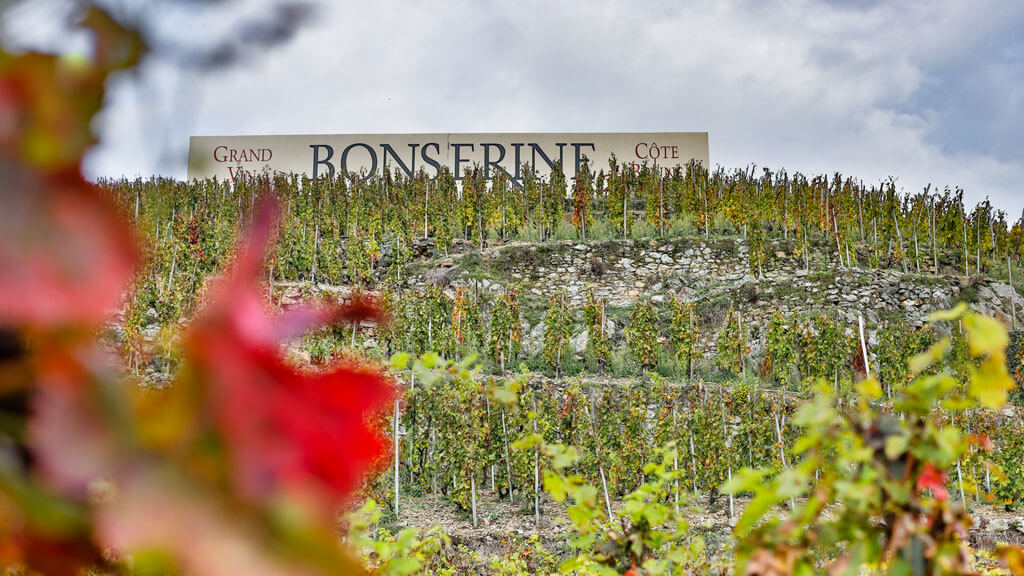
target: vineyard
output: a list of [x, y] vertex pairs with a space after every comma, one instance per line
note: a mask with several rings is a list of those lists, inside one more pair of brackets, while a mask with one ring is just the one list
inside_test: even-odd
[[[128, 343], [155, 317], [160, 326], [188, 315], [197, 304], [205, 278], [220, 269], [231, 256], [235, 231], [249, 220], [259, 191], [272, 187], [284, 201], [284, 211], [275, 253], [266, 271], [271, 290], [280, 301], [283, 285], [300, 283], [314, 293], [323, 285], [378, 292], [395, 319], [395, 329], [377, 339], [382, 358], [395, 351], [435, 351], [449, 357], [472, 350], [499, 364], [518, 358], [525, 335], [515, 329], [523, 319], [546, 317], [552, 284], [569, 280], [565, 275], [540, 278], [506, 273], [527, 259], [525, 272], [536, 276], [569, 242], [589, 250], [586, 259], [567, 258], [563, 273], [592, 272], [576, 285], [570, 299], [558, 296], [563, 315], [587, 324], [588, 337], [602, 320], [582, 314], [588, 303], [607, 322], [612, 315], [618, 326], [632, 321], [630, 305], [648, 297], [674, 331], [666, 351], [678, 357], [690, 323], [710, 348], [728, 310], [741, 298], [699, 283], [702, 277], [715, 275], [742, 279], [746, 292], [777, 279], [780, 272], [822, 280], [822, 288], [847, 289], [839, 282], [829, 285], [830, 276], [852, 276], [859, 282], [878, 282], [867, 275], [885, 270], [901, 281], [932, 285], [937, 281], [962, 278], [951, 299], [924, 306], [910, 324], [920, 327], [928, 310], [964, 300], [976, 304], [979, 286], [989, 278], [1000, 281], [999, 301], [984, 310], [1016, 328], [1017, 292], [1006, 287], [1022, 285], [1018, 268], [1024, 255], [1024, 221], [1009, 225], [1005, 214], [985, 202], [969, 210], [960, 191], [900, 196], [892, 182], [868, 189], [850, 179], [736, 171], [708, 173], [700, 168], [631, 171], [623, 164], [576, 180], [570, 188], [563, 179], [538, 179], [528, 169], [520, 187], [498, 176], [489, 187], [480, 170], [471, 170], [459, 190], [454, 179], [444, 173], [435, 180], [395, 176], [308, 181], [279, 176], [275, 180], [183, 183], [166, 180], [108, 182], [104, 186], [147, 239], [147, 257], [125, 325]], [[602, 324], [585, 364], [571, 369], [615, 367], [619, 375], [630, 368], [669, 365], [651, 345], [640, 359], [636, 357], [644, 339], [631, 339], [627, 355], [622, 330], [610, 335]], [[636, 243], [648, 242], [656, 258], [637, 283], [610, 286], [603, 274], [610, 264], [606, 254], [623, 253]], [[663, 266], [675, 257], [653, 250], [659, 243], [707, 253], [706, 261], [732, 261], [732, 268]], [[904, 307], [880, 319], [870, 295], [855, 306], [878, 325], [907, 320]], [[563, 373], [564, 354], [548, 352], [530, 365]], [[697, 323], [672, 318], [672, 305], [701, 307]], [[813, 290], [790, 284], [775, 290], [796, 293]], [[800, 319], [785, 318], [782, 322], [797, 333]], [[756, 319], [757, 329], [769, 324], [768, 315]], [[456, 270], [426, 270], [454, 264]]]
[[[591, 382], [514, 379], [506, 382], [451, 376], [416, 384], [411, 376], [399, 422], [400, 438], [398, 479], [401, 490], [444, 496], [455, 506], [476, 516], [474, 492], [485, 488], [529, 505], [540, 518], [535, 443], [573, 445], [579, 456], [576, 471], [602, 488], [602, 503], [608, 507], [645, 482], [645, 467], [660, 447], [672, 441], [680, 450], [673, 467], [678, 473], [673, 489], [673, 499], [679, 502], [680, 495], [718, 493], [733, 473], [744, 467], [765, 469], [776, 475], [792, 457], [799, 432], [790, 424], [796, 409], [811, 396], [783, 395], [740, 382], [725, 386], [673, 385], [659, 378], [649, 382], [618, 382], [600, 385]], [[949, 491], [975, 503], [993, 503], [1011, 510], [1022, 505], [1022, 410], [1018, 407], [1001, 413], [972, 411], [954, 415], [939, 411], [933, 415], [940, 423], [990, 437], [994, 446], [991, 454], [972, 450], [959, 462], [960, 472], [948, 478]], [[839, 407], [854, 395], [835, 395]], [[393, 504], [393, 498], [382, 492], [380, 500]], [[1004, 473], [997, 479], [991, 474], [996, 467]], [[384, 483], [393, 489], [394, 476]]]
[[870, 187], [839, 174], [809, 178], [780, 171], [708, 171], [697, 165], [667, 169], [644, 165], [639, 171], [615, 163], [594, 173], [584, 161], [580, 176], [569, 186], [558, 167], [542, 179], [526, 164], [521, 182], [512, 181], [502, 172], [489, 181], [477, 166], [458, 183], [444, 168], [436, 179], [405, 177], [398, 169], [393, 175], [310, 180], [283, 176], [234, 182], [198, 181], [188, 184], [167, 180], [105, 182], [106, 188], [151, 240], [154, 258], [150, 265], [168, 273], [152, 281], [168, 289], [216, 268], [230, 249], [235, 226], [249, 214], [258, 191], [271, 185], [287, 200], [281, 237], [269, 276], [274, 279], [364, 285], [385, 283], [387, 271], [412, 261], [420, 239], [429, 239], [440, 252], [448, 252], [460, 240], [480, 247], [508, 241], [600, 240], [695, 235], [739, 235], [747, 246], [749, 271], [760, 276], [771, 257], [770, 240], [777, 237], [792, 242], [791, 253], [809, 268], [816, 254], [847, 268], [889, 268], [914, 273], [1011, 274], [1007, 262], [1018, 265], [1024, 254], [1024, 228], [986, 200], [972, 208], [964, 204], [962, 189], [903, 193], [893, 181]]
[[[636, 492], [656, 484], [671, 513], [720, 518], [696, 530], [717, 563], [736, 545], [732, 531], [756, 490], [729, 490], [745, 468], [778, 478], [806, 452], [802, 408], [826, 391], [837, 413], [856, 414], [866, 378], [877, 379], [879, 414], [902, 413], [900, 402], [922, 377], [950, 377], [949, 394], [968, 395], [980, 363], [962, 322], [946, 324], [928, 321], [934, 311], [966, 303], [1012, 327], [1007, 360], [1017, 387], [1009, 393], [1016, 404], [997, 411], [926, 406], [921, 418], [987, 441], [985, 449], [969, 443], [932, 488], [977, 514], [992, 509], [997, 538], [1014, 539], [1013, 512], [1024, 509], [1024, 413], [1021, 407], [1017, 291], [1024, 221], [1012, 225], [986, 202], [968, 210], [960, 191], [899, 195], [892, 181], [870, 189], [850, 179], [737, 171], [708, 173], [698, 167], [632, 170], [615, 165], [570, 184], [528, 172], [522, 186], [472, 170], [460, 186], [446, 173], [435, 180], [394, 176], [310, 181], [288, 178], [228, 182], [120, 181], [102, 185], [146, 239], [147, 259], [117, 335], [129, 364], [146, 385], [161, 388], [177, 368], [175, 333], [202, 301], [207, 279], [232, 258], [238, 229], [249, 222], [261, 196], [271, 189], [285, 207], [275, 246], [262, 273], [271, 300], [285, 309], [305, 301], [348, 301], [375, 294], [388, 320], [380, 324], [348, 323], [316, 331], [288, 345], [295, 362], [316, 367], [358, 357], [391, 364], [405, 393], [379, 423], [393, 438], [393, 460], [364, 492], [379, 506], [351, 522], [386, 539], [389, 532], [373, 526], [433, 528], [417, 508], [447, 506], [447, 528], [463, 542], [452, 553], [438, 528], [405, 553], [474, 570], [509, 562], [524, 573], [553, 568], [567, 551], [565, 508], [550, 490], [571, 455], [573, 477], [594, 487], [592, 509], [606, 520], [623, 516]], [[911, 361], [942, 343], [949, 349], [924, 372]], [[797, 499], [786, 497], [780, 509], [796, 510]], [[653, 468], [672, 445], [671, 458]]]
[[[258, 576], [443, 575], [923, 575], [1024, 574], [1024, 347], [1018, 326], [1024, 219], [1013, 224], [987, 201], [969, 208], [960, 190], [904, 192], [893, 179], [870, 187], [848, 177], [648, 165], [585, 166], [570, 183], [556, 163], [548, 177], [522, 166], [520, 179], [474, 167], [458, 180], [442, 168], [437, 178], [353, 175], [311, 180], [285, 175], [247, 176], [234, 182], [153, 180], [86, 182], [81, 173], [111, 76], [133, 71], [150, 51], [148, 28], [116, 11], [85, 4], [74, 26], [94, 40], [87, 55], [0, 51], [0, 311], [0, 568], [5, 574]], [[246, 35], [273, 44], [290, 33], [275, 27]]]

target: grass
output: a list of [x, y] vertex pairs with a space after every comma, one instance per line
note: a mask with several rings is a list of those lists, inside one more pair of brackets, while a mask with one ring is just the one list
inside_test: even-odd
[[[576, 353], [570, 349], [563, 354], [561, 368], [560, 372], [561, 376], [577, 376], [583, 374], [587, 371], [587, 363], [576, 358]], [[545, 377], [552, 378], [556, 376], [556, 371], [554, 367], [547, 363], [543, 356], [543, 352], [538, 353], [526, 359], [522, 362], [530, 372], [534, 373], [543, 374]]]
[[640, 372], [639, 367], [632, 359], [627, 347], [618, 347], [611, 351], [608, 371], [613, 377], [620, 378], [634, 376]]
[[725, 316], [729, 308], [734, 305], [731, 297], [727, 295], [722, 295], [710, 301], [703, 300], [697, 303], [695, 307], [695, 312], [696, 316], [699, 320], [700, 326], [718, 326], [725, 320]]
[[959, 294], [955, 299], [955, 303], [964, 302], [971, 304], [977, 303], [979, 298], [978, 289], [976, 284], [973, 283], [961, 289]]
[[559, 222], [551, 236], [551, 240], [556, 241], [574, 241], [579, 239], [579, 235], [574, 226], [569, 222], [564, 220]]
[[595, 220], [591, 225], [587, 231], [587, 243], [613, 239], [616, 237], [610, 227], [610, 223], [606, 220], [602, 219], [603, 220]]
[[680, 366], [674, 355], [670, 350], [662, 349], [657, 366], [655, 367], [654, 372], [663, 377], [671, 379], [682, 378], [686, 376], [684, 369]]
[[658, 236], [658, 230], [656, 226], [644, 220], [640, 220], [633, 223], [633, 224], [630, 230], [630, 238], [635, 240], [651, 238]]

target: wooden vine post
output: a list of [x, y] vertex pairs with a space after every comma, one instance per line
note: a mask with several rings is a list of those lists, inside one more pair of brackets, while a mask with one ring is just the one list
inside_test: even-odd
[[[540, 483], [539, 464], [540, 448], [539, 443], [534, 446], [534, 481], [535, 527], [538, 531], [540, 528]], [[533, 412], [534, 414], [533, 423], [534, 435], [539, 434], [537, 420], [539, 417], [535, 395], [532, 399]]]
[[[407, 444], [410, 448], [410, 453], [415, 459], [415, 450], [411, 447], [415, 446], [415, 440], [418, 430], [416, 417], [418, 412], [415, 405], [415, 372], [410, 375], [410, 390], [413, 406], [407, 406], [407, 412], [411, 411], [412, 417], [410, 429], [407, 432], [408, 441]], [[410, 464], [407, 464], [409, 468], [409, 483], [411, 486], [415, 485], [414, 466]]]
[[931, 212], [931, 238], [934, 274], [939, 275], [939, 266], [936, 245], [936, 217], [934, 200], [930, 200]]
[[396, 398], [394, 405], [393, 430], [394, 438], [394, 508], [396, 519], [399, 518], [400, 465], [399, 434], [399, 421], [400, 411], [399, 400]]
[[[726, 454], [730, 455], [727, 471], [728, 476], [727, 477], [729, 482], [732, 483], [732, 461], [731, 457], [732, 437], [732, 433], [726, 420], [727, 416], [723, 407], [723, 432], [725, 436]], [[735, 518], [734, 497], [732, 491], [730, 491], [728, 499], [729, 505], [729, 518], [731, 519]]]
[[834, 227], [835, 237], [837, 248], [837, 254], [839, 261], [839, 265], [841, 269], [844, 268], [843, 256], [842, 247], [840, 241], [840, 235], [837, 220], [835, 214], [833, 214], [832, 217]]
[[628, 221], [627, 204], [629, 191], [628, 187], [623, 189], [623, 239], [627, 239], [628, 235], [628, 230], [627, 225]]
[[742, 311], [736, 310], [740, 343], [739, 341], [739, 359], [741, 370], [741, 374], [744, 382], [746, 381], [745, 354], [744, 355], [746, 346], [744, 335], [743, 328]]
[[897, 233], [898, 250], [904, 274], [908, 272], [906, 261], [906, 258], [903, 251], [903, 240], [901, 228], [898, 221], [895, 209], [892, 214], [895, 228]]
[[807, 238], [806, 227], [802, 224], [800, 228], [802, 234], [803, 252], [805, 268], [805, 272], [810, 270], [809, 261], [809, 250]]
[[695, 497], [698, 495], [697, 482], [697, 473], [695, 453], [695, 449], [692, 431], [691, 432], [688, 427], [687, 430], [689, 437], [689, 444], [691, 460], [692, 480], [693, 489]]
[[963, 226], [963, 242], [964, 272], [965, 278], [969, 277], [969, 260], [967, 238], [967, 215], [965, 211], [964, 215]]
[[1012, 329], [1016, 332], [1016, 318], [1014, 297], [1016, 292], [1013, 286], [1011, 261], [1009, 255], [1007, 255], [1008, 281], [1010, 289], [1010, 305], [1012, 321]]
[[705, 186], [703, 195], [704, 205], [704, 213], [705, 226], [704, 228], [706, 241], [710, 236], [709, 211], [708, 199], [708, 195], [709, 187]]
[[980, 217], [977, 221], [976, 232], [976, 274], [980, 275], [982, 272], [980, 257], [981, 251], [981, 224]]
[[[490, 478], [490, 484], [492, 493], [496, 492], [495, 473], [495, 466], [493, 463], [487, 467], [489, 472]], [[486, 394], [484, 397], [485, 401], [486, 415], [488, 426], [489, 427], [492, 421], [490, 407], [489, 399]]]
[[509, 445], [507, 428], [506, 425], [506, 413], [505, 408], [502, 408], [501, 416], [504, 441], [508, 494], [509, 494], [509, 501], [514, 503], [514, 488], [511, 470]]
[[866, 377], [870, 379], [870, 366], [867, 345], [864, 328], [863, 316], [859, 314], [858, 316], [859, 338], [865, 366]]
[[961, 469], [961, 460], [957, 458], [957, 475], [959, 492], [962, 506], [966, 511], [967, 507], [963, 485], [963, 481]]
[[432, 426], [429, 433], [429, 439], [428, 453], [430, 457], [430, 461], [434, 463], [431, 467], [431, 482], [432, 494], [436, 499], [438, 490], [437, 479], [437, 469], [434, 452], [436, 441], [436, 429]]
[[595, 455], [597, 456], [599, 471], [608, 517], [613, 518], [609, 495], [607, 487], [607, 482], [599, 447], [600, 443], [600, 439], [597, 433], [595, 420], [591, 417], [590, 409], [588, 405], [584, 404], [585, 413], [587, 418], [590, 423], [595, 445]]
[[[676, 475], [675, 480], [675, 489], [674, 500], [676, 513], [679, 513], [680, 509], [680, 489], [678, 457], [678, 450], [677, 448], [673, 456], [673, 470]], [[677, 418], [677, 411], [674, 403], [673, 402], [672, 413], [672, 426], [673, 432], [678, 429]]]
[[475, 471], [470, 470], [471, 503], [472, 511], [472, 524], [475, 529], [478, 524], [477, 506], [476, 501], [475, 478]]
[[[693, 349], [691, 349], [688, 355], [688, 383], [692, 383], [693, 375]], [[689, 311], [689, 331], [692, 336], [694, 333], [694, 310], [692, 306]], [[695, 348], [696, 341], [691, 347], [691, 348]]]
[[[782, 466], [784, 468], [788, 467], [785, 451], [784, 439], [782, 435], [782, 428], [785, 424], [784, 416], [781, 422], [778, 413], [773, 413], [776, 434], [779, 446], [779, 450]], [[791, 511], [795, 511], [795, 500], [791, 497], [789, 500]]]
[[915, 255], [915, 269], [916, 273], [920, 274], [920, 261], [918, 237], [918, 228], [920, 217], [915, 207], [912, 233], [913, 238]]

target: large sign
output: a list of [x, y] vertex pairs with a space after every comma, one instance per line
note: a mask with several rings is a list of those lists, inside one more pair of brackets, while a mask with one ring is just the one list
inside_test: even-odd
[[708, 133], [704, 132], [662, 132], [658, 133], [587, 133], [405, 134], [246, 136], [195, 136], [190, 139], [188, 179], [216, 177], [233, 180], [267, 172], [295, 173], [313, 177], [343, 173], [364, 176], [398, 170], [410, 176], [422, 171], [433, 179], [445, 165], [457, 180], [464, 178], [468, 169], [476, 165], [484, 169], [489, 179], [502, 169], [516, 182], [522, 178], [524, 163], [544, 175], [559, 160], [567, 177], [574, 177], [585, 157], [593, 171], [606, 168], [612, 156], [638, 170], [644, 164], [665, 169], [686, 165], [692, 158], [709, 167]]

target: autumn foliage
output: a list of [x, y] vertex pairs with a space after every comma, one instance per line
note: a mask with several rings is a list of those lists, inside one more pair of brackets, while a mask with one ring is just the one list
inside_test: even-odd
[[276, 225], [277, 206], [268, 189], [231, 267], [208, 287], [202, 307], [181, 334], [183, 367], [166, 390], [147, 390], [121, 374], [114, 356], [97, 338], [117, 312], [141, 260], [136, 240], [113, 206], [81, 176], [81, 158], [95, 140], [89, 124], [102, 105], [107, 76], [136, 65], [146, 52], [141, 36], [95, 9], [82, 22], [95, 36], [95, 53], [86, 61], [47, 55], [0, 53], [0, 299], [0, 508], [0, 566], [56, 574], [79, 574], [83, 569], [180, 571], [201, 576], [240, 574], [352, 574], [362, 570], [336, 538], [336, 510], [387, 452], [387, 443], [372, 423], [375, 413], [390, 404], [395, 389], [380, 368], [346, 362], [311, 373], [286, 359], [281, 342], [328, 323], [374, 320], [378, 314], [374, 302], [362, 298], [345, 304], [301, 306], [278, 314], [267, 306], [261, 286], [267, 251]]

